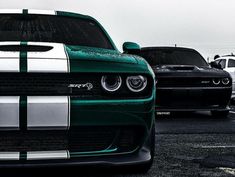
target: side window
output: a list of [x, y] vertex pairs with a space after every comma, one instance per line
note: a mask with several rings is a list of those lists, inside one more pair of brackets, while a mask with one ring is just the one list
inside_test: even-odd
[[235, 60], [231, 59], [229, 59], [228, 63], [228, 67], [235, 67]]
[[226, 64], [226, 60], [224, 59], [222, 59], [217, 63], [221, 65], [223, 69], [225, 68]]
[[215, 60], [215, 63], [219, 64], [221, 62], [221, 58], [220, 60]]

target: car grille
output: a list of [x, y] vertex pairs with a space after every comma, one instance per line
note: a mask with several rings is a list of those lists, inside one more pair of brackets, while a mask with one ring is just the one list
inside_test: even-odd
[[217, 86], [213, 84], [212, 79], [213, 78], [191, 78], [193, 77], [185, 78], [187, 77], [181, 78], [177, 78], [171, 77], [169, 78], [157, 78], [157, 88], [160, 87], [213, 87]]
[[65, 131], [11, 131], [13, 132], [5, 131], [7, 132], [2, 131], [0, 134], [0, 152], [13, 152], [42, 151], [49, 151], [64, 150], [68, 150], [72, 152], [80, 152], [101, 151], [113, 146], [114, 148], [118, 147], [119, 152], [124, 151], [130, 151], [136, 148], [140, 140], [139, 138], [141, 131], [136, 128], [125, 128], [111, 127], [113, 128], [102, 127], [96, 128], [98, 127], [81, 127], [73, 130]]
[[[26, 95], [30, 96], [31, 95], [82, 95], [87, 96], [91, 95], [100, 94], [101, 90], [98, 82], [100, 79], [96, 76], [82, 75], [58, 73], [56, 74], [48, 74], [26, 73], [21, 73], [9, 74], [5, 73], [0, 75], [0, 95], [18, 95], [16, 96]], [[89, 91], [85, 88], [70, 88], [69, 85], [72, 84], [85, 84], [88, 83], [93, 83], [93, 89]]]
[[[124, 98], [126, 99], [136, 97], [141, 98], [146, 97], [151, 95], [152, 89], [152, 81], [150, 81], [148, 85], [149, 89], [145, 89], [145, 91], [137, 94], [130, 91], [124, 86], [116, 93], [109, 93], [105, 92], [101, 85], [101, 79], [102, 75], [95, 73], [35, 73], [0, 73], [0, 96], [69, 96], [78, 97], [82, 99], [114, 99], [118, 98], [119, 99]], [[93, 87], [89, 90], [87, 86], [81, 87], [80, 88], [76, 87], [69, 87], [72, 85], [79, 85], [88, 84], [90, 83]], [[124, 74], [123, 78], [124, 80], [126, 76]]]

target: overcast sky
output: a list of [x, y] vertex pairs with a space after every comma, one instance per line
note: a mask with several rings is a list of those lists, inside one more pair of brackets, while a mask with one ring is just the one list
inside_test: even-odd
[[142, 46], [161, 46], [177, 44], [179, 46], [183, 46], [195, 48], [201, 52], [205, 58], [212, 57], [216, 54], [229, 54], [235, 51], [235, 0], [8, 0], [6, 1], [0, 1], [0, 8], [22, 8], [45, 9], [51, 9], [72, 11], [93, 16], [95, 18], [103, 25], [110, 35], [119, 49], [122, 50], [122, 43], [126, 41], [131, 41], [139, 43]]

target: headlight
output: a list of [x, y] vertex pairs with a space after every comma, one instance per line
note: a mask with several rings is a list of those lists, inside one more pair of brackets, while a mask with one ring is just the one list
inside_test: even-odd
[[104, 89], [109, 92], [114, 92], [118, 90], [121, 86], [122, 84], [122, 80], [120, 76], [115, 76], [115, 75], [113, 76], [102, 76], [101, 80], [101, 84]]
[[219, 85], [221, 81], [219, 80], [221, 79], [213, 79], [212, 81], [214, 85]]
[[147, 84], [147, 78], [143, 76], [139, 75], [137, 76], [131, 76], [127, 77], [126, 82], [127, 86], [129, 89], [130, 90], [133, 92], [140, 92], [144, 90], [146, 88]]
[[230, 79], [228, 78], [224, 78], [223, 77], [222, 82], [224, 85], [228, 85], [230, 83]]

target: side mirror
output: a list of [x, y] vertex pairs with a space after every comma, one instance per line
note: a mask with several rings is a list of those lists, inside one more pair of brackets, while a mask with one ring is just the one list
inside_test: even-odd
[[123, 49], [124, 53], [132, 54], [136, 54], [136, 53], [140, 52], [140, 47], [137, 43], [129, 42], [125, 42], [123, 45]]
[[222, 64], [217, 63], [213, 61], [213, 62], [210, 63], [210, 66], [217, 69], [223, 69], [221, 65]]

